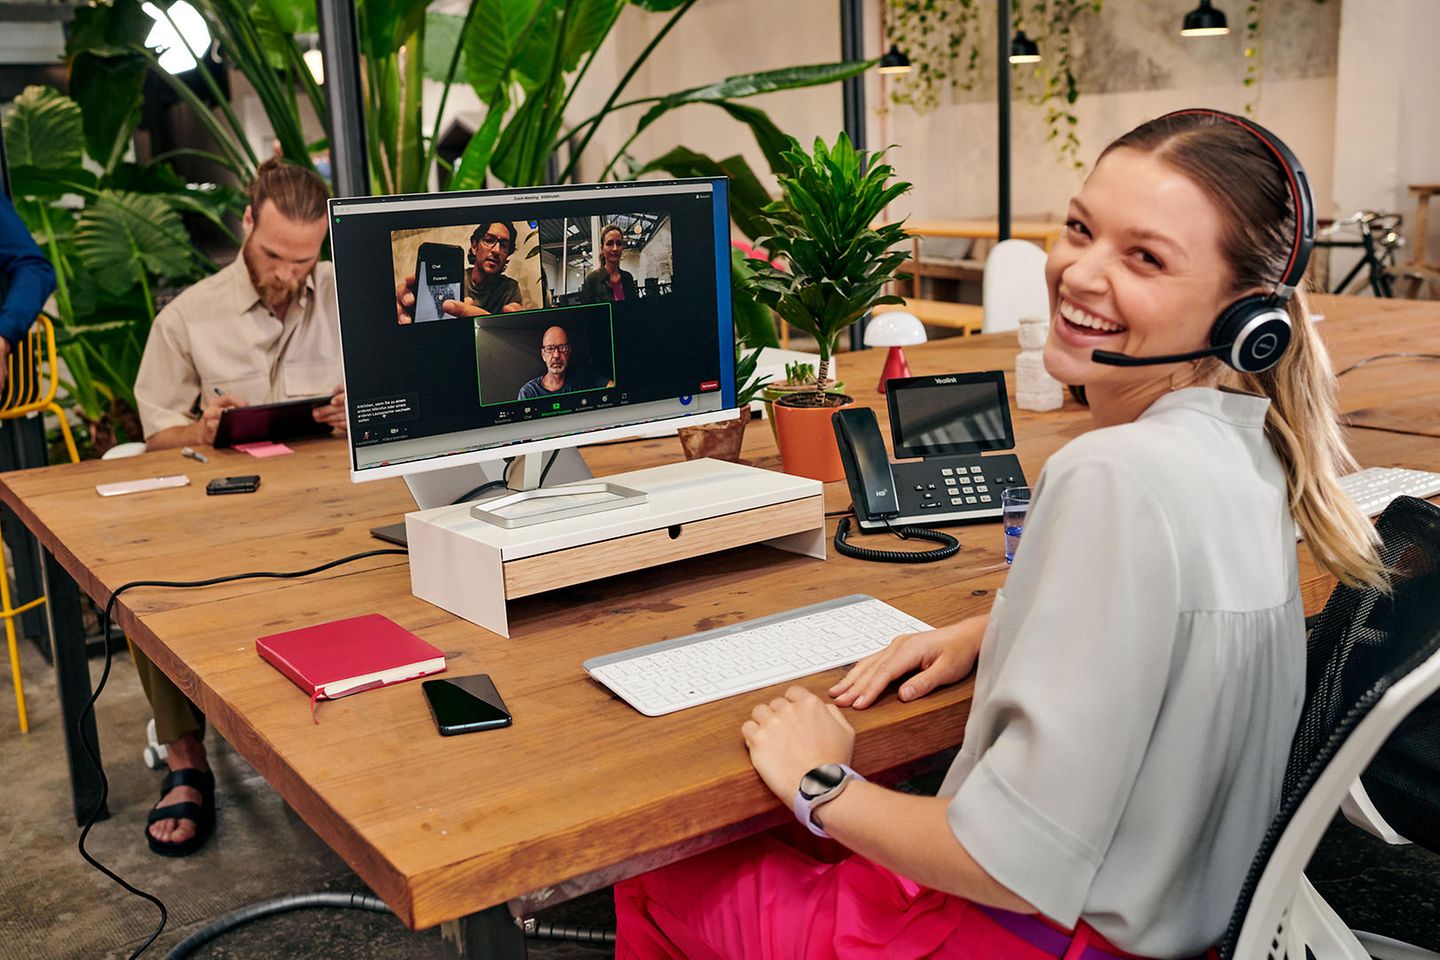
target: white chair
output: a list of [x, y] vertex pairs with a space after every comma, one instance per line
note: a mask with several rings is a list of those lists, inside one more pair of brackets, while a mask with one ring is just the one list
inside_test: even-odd
[[992, 248], [985, 261], [982, 289], [984, 315], [982, 333], [1016, 330], [1021, 318], [1029, 316], [1048, 317], [1050, 312], [1048, 289], [1044, 272], [1047, 255], [1040, 247], [1028, 241], [1012, 239], [1000, 242]]
[[1394, 570], [1392, 593], [1338, 586], [1309, 633], [1306, 696], [1287, 767], [1279, 810], [1254, 860], [1219, 950], [1222, 960], [1305, 960], [1308, 950], [1319, 960], [1368, 960], [1373, 956], [1432, 957], [1424, 952], [1380, 953], [1381, 940], [1368, 950], [1314, 891], [1301, 873], [1353, 783], [1395, 731], [1420, 706], [1440, 690], [1440, 508], [1421, 500], [1402, 496], [1389, 506], [1378, 520], [1384, 562]]

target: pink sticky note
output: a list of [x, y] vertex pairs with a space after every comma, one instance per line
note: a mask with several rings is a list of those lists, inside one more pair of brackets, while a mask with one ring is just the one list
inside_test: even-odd
[[254, 442], [256, 443], [239, 444], [235, 445], [234, 449], [242, 451], [254, 457], [265, 458], [289, 454], [295, 452], [285, 444], [270, 442]]

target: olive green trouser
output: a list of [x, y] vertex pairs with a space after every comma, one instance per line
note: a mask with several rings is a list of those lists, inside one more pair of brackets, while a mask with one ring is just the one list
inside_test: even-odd
[[204, 734], [204, 716], [166, 674], [161, 670], [138, 648], [129, 643], [129, 649], [155, 720], [157, 740], [163, 744], [171, 743], [190, 733]]

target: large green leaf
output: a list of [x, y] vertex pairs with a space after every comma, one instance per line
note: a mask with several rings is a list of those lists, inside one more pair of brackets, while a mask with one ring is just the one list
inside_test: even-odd
[[646, 112], [637, 126], [637, 133], [643, 130], [668, 111], [692, 103], [717, 103], [721, 101], [739, 99], [782, 90], [795, 89], [838, 82], [858, 75], [871, 66], [874, 61], [855, 61], [793, 67], [729, 77], [714, 83], [671, 94], [663, 98]]
[[[779, 343], [771, 311], [759, 301], [753, 282], [754, 272], [747, 264], [746, 258], [738, 248], [731, 248], [732, 273], [732, 301], [734, 320], [738, 338], [744, 344], [758, 349], [763, 346], [778, 347]], [[737, 383], [742, 383], [747, 375], [737, 368]], [[753, 354], [748, 362], [752, 373], [755, 363]]]
[[505, 104], [501, 102], [493, 107], [480, 128], [472, 137], [458, 161], [454, 174], [448, 184], [448, 189], [455, 190], [477, 189], [483, 186], [505, 111]]
[[628, 0], [572, 0], [573, 8], [568, 22], [564, 44], [564, 68], [567, 72], [575, 70], [582, 58], [600, 45], [612, 28], [616, 19], [625, 6]]
[[784, 158], [785, 152], [798, 146], [798, 142], [792, 137], [782, 132], [764, 111], [746, 105], [725, 101], [714, 103], [736, 119], [750, 127], [773, 173], [779, 175], [791, 172], [788, 162]]
[[127, 192], [105, 191], [86, 207], [78, 223], [75, 240], [77, 252], [84, 266], [93, 272], [103, 288], [112, 293], [119, 293], [144, 281], [141, 271], [167, 278], [184, 277], [194, 272], [194, 262], [191, 244], [176, 212], [160, 198]]
[[78, 166], [68, 169], [45, 169], [27, 165], [13, 165], [10, 169], [10, 174], [12, 193], [17, 197], [35, 198], [45, 200], [55, 200], [67, 194], [88, 194], [98, 190], [98, 180], [94, 174]]
[[357, 0], [356, 5], [362, 51], [365, 56], [379, 59], [393, 54], [399, 50], [404, 42], [423, 25], [428, 0]]
[[135, 128], [139, 124], [143, 87], [148, 64], [140, 56], [106, 57], [85, 53], [76, 56], [71, 63], [69, 90], [82, 112], [85, 141], [89, 155], [107, 171], [113, 168], [127, 150]]
[[[461, 39], [461, 33], [465, 20], [463, 16], [428, 11], [425, 20], [424, 72], [426, 79], [443, 83], [447, 80], [450, 62]], [[463, 49], [455, 76], [459, 78], [467, 78]]]
[[497, 100], [515, 65], [532, 17], [536, 18], [536, 27], [531, 30], [531, 34], [539, 32], [539, 24], [552, 18], [556, 0], [475, 0], [477, 6], [470, 29], [464, 38], [464, 76], [474, 88], [481, 102], [488, 106]]
[[666, 12], [674, 10], [683, 4], [687, 0], [630, 0], [634, 5], [652, 12]]
[[252, 15], [263, 9], [287, 34], [315, 33], [318, 29], [316, 0], [260, 0], [252, 8]]
[[745, 236], [753, 240], [768, 229], [761, 212], [771, 201], [771, 197], [746, 160], [738, 154], [718, 161], [680, 145], [636, 171], [636, 176], [655, 171], [663, 171], [675, 177], [727, 177], [730, 182], [730, 213], [735, 224]]
[[153, 26], [154, 21], [144, 12], [140, 0], [111, 0], [78, 6], [69, 27], [65, 54], [67, 59], [72, 59], [84, 52], [103, 57], [133, 55]]
[[4, 120], [4, 136], [9, 164], [27, 165], [49, 170], [66, 170], [80, 167], [84, 144], [81, 109], [75, 102], [52, 88], [32, 85], [27, 87], [13, 102], [11, 110]]

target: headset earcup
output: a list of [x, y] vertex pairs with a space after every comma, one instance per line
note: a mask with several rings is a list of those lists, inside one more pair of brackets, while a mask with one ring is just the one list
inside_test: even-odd
[[1212, 330], [1212, 346], [1228, 348], [1222, 359], [1232, 368], [1245, 373], [1260, 373], [1277, 363], [1288, 346], [1292, 332], [1286, 303], [1271, 296], [1253, 295], [1236, 300], [1221, 313]]

